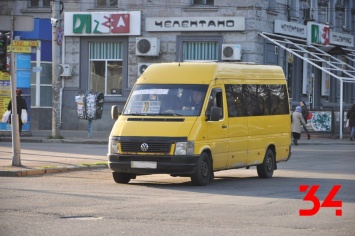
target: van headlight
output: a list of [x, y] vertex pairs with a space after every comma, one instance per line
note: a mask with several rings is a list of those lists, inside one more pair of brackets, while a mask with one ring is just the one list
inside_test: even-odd
[[110, 137], [108, 147], [108, 153], [111, 154], [115, 154], [119, 153], [118, 145], [119, 143], [119, 138], [115, 137]]
[[194, 142], [189, 141], [187, 142], [177, 142], [175, 146], [175, 150], [174, 154], [177, 155], [193, 155], [194, 153]]

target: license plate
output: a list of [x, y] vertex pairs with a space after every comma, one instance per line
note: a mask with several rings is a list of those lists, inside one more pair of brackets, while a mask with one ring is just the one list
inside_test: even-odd
[[153, 162], [137, 161], [131, 161], [131, 168], [141, 168], [156, 169], [157, 167], [157, 162]]

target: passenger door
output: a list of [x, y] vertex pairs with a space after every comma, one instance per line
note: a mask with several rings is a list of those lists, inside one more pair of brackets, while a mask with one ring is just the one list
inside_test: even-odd
[[248, 117], [245, 113], [245, 105], [243, 101], [242, 90], [242, 84], [226, 84], [225, 86], [227, 106], [229, 125], [228, 142], [229, 140], [228, 150], [229, 148], [229, 156], [227, 164], [227, 168], [237, 168], [246, 166], [247, 159], [248, 155]]
[[221, 112], [220, 111], [220, 116], [218, 121], [207, 121], [207, 125], [208, 141], [212, 149], [213, 161], [213, 165], [214, 169], [225, 169], [228, 157], [228, 117], [225, 111], [224, 91], [222, 87], [217, 87], [212, 89], [209, 98], [207, 109], [206, 108], [207, 114], [211, 109], [211, 107], [219, 107]]

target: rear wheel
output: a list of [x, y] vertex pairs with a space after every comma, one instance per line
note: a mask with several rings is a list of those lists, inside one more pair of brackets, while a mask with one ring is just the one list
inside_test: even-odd
[[257, 172], [259, 177], [262, 178], [271, 178], [273, 174], [274, 170], [275, 158], [274, 152], [270, 149], [268, 149], [265, 155], [263, 163], [257, 166]]
[[128, 173], [112, 172], [113, 178], [116, 183], [121, 183], [126, 184], [132, 179], [132, 175]]
[[199, 159], [195, 173], [191, 176], [191, 180], [194, 185], [199, 186], [204, 186], [208, 184], [213, 178], [213, 173], [212, 164], [208, 154], [206, 153], [202, 153], [199, 158]]

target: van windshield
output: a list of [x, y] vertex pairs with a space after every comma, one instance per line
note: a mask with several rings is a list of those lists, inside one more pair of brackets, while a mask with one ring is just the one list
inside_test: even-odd
[[137, 84], [134, 88], [127, 102], [127, 104], [122, 114], [127, 115], [161, 116], [196, 116], [200, 115], [205, 98], [208, 85], [194, 85], [168, 84]]

